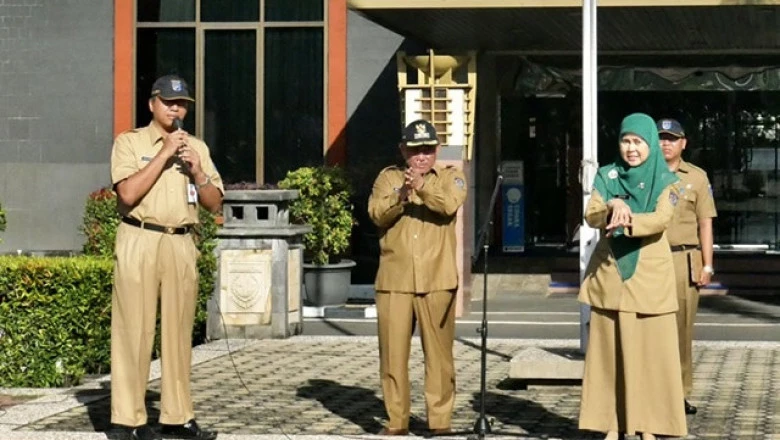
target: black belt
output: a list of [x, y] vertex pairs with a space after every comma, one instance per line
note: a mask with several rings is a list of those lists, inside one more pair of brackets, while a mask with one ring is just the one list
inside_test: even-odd
[[670, 246], [670, 250], [673, 252], [677, 252], [682, 251], [694, 249], [700, 249], [700, 245], [687, 244], [683, 244], [685, 245], [676, 245]]
[[188, 234], [191, 230], [191, 226], [175, 227], [168, 227], [146, 222], [142, 222], [134, 218], [128, 217], [123, 217], [121, 222], [140, 228], [154, 231], [168, 234], [179, 235]]

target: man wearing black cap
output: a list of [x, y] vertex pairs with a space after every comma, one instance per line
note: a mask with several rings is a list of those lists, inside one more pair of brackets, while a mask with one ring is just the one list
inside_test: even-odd
[[198, 292], [198, 274], [196, 264], [199, 253], [189, 232], [198, 221], [198, 204], [215, 213], [220, 208], [223, 192], [222, 181], [211, 159], [207, 145], [179, 128], [192, 100], [186, 81], [170, 74], [155, 80], [148, 104], [153, 119], [148, 126], [124, 132], [116, 138], [111, 155], [111, 179], [118, 197], [118, 210], [123, 219], [116, 236], [111, 338], [111, 419], [115, 436], [136, 440], [160, 439], [160, 435], [147, 424], [145, 396], [154, 339], [158, 298], [161, 304], [162, 347], [161, 360], [162, 366], [160, 419], [163, 435], [167, 437], [209, 440], [216, 438], [216, 433], [202, 430], [195, 421], [190, 390], [191, 337]]
[[410, 394], [408, 374], [408, 364], [412, 331], [415, 321], [419, 322], [425, 362], [425, 391], [428, 426], [434, 435], [449, 434], [455, 395], [455, 374], [453, 356], [455, 313], [455, 293], [459, 283], [456, 262], [456, 216], [467, 195], [465, 177], [461, 171], [451, 167], [442, 167], [435, 164], [440, 146], [436, 131], [428, 121], [416, 120], [404, 128], [400, 150], [406, 162], [406, 168], [391, 166], [381, 171], [374, 184], [368, 206], [369, 216], [380, 230], [380, 261], [375, 283], [380, 359], [380, 374], [385, 405], [389, 420], [380, 435], [407, 435], [410, 416]]
[[681, 200], [677, 203], [673, 219], [667, 230], [667, 235], [672, 251], [677, 281], [677, 292], [679, 307], [677, 315], [679, 347], [685, 399], [684, 403], [686, 414], [696, 414], [697, 408], [688, 401], [692, 390], [692, 350], [693, 328], [699, 300], [699, 288], [708, 285], [714, 272], [713, 265], [713, 232], [712, 219], [717, 216], [711, 186], [705, 171], [683, 160], [681, 156], [687, 145], [685, 131], [678, 121], [666, 118], [657, 121], [660, 143], [664, 157], [669, 167], [680, 179], [677, 183]]

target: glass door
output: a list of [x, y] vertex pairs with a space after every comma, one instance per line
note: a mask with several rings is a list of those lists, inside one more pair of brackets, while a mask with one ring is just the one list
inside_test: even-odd
[[520, 160], [524, 162], [525, 208], [525, 227], [527, 248], [536, 250], [546, 248], [565, 249], [570, 242], [580, 215], [577, 209], [579, 194], [576, 171], [580, 160], [576, 156], [581, 153], [579, 134], [574, 132], [579, 126], [571, 117], [579, 117], [572, 106], [577, 104], [567, 96], [551, 96], [503, 97], [501, 101], [501, 161]]

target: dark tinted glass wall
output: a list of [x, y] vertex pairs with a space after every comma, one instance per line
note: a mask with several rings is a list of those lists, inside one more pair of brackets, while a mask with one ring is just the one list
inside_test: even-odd
[[255, 181], [256, 167], [255, 163], [257, 138], [256, 133], [256, 82], [256, 30], [214, 30], [205, 32], [205, 106], [204, 130], [205, 140], [210, 147], [213, 160], [217, 168], [228, 182]]
[[305, 165], [322, 165], [323, 159], [323, 28], [267, 28], [265, 35], [265, 68], [264, 125], [265, 181], [271, 183], [276, 183], [285, 176], [286, 172]]
[[195, 20], [195, 0], [138, 0], [137, 7], [137, 18], [139, 22], [191, 22]]
[[266, 0], [265, 19], [268, 21], [323, 21], [323, 2], [320, 0]]
[[201, 0], [201, 20], [205, 22], [255, 22], [259, 21], [259, 0]]
[[[147, 125], [151, 120], [151, 115], [148, 104], [152, 86], [156, 78], [169, 74], [177, 74], [187, 81], [190, 88], [190, 92], [194, 94], [195, 66], [195, 29], [138, 28], [137, 32], [136, 89], [136, 126]], [[197, 109], [196, 105], [190, 105], [187, 116], [184, 122], [184, 128], [189, 132], [195, 133], [195, 124]]]

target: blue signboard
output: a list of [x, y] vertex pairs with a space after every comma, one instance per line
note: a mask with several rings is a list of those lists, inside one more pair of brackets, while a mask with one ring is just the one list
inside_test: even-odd
[[503, 162], [501, 167], [504, 178], [501, 186], [502, 202], [502, 248], [504, 252], [523, 252], [525, 247], [525, 210], [524, 201], [525, 197], [523, 179], [523, 162], [519, 161]]

